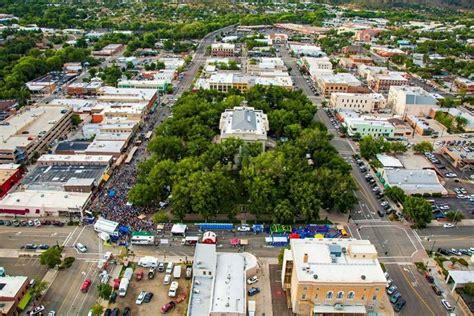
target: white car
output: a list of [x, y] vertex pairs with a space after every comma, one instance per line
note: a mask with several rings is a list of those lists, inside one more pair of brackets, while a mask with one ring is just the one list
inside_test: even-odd
[[45, 310], [45, 309], [44, 305], [40, 305], [36, 307], [31, 311], [30, 315], [36, 315], [40, 313]]
[[82, 253], [88, 252], [87, 251], [87, 247], [84, 245], [80, 243], [76, 243], [75, 248]]
[[248, 284], [251, 285], [249, 284], [253, 284], [257, 282], [258, 282], [258, 277], [256, 276], [252, 276], [254, 277], [250, 277], [247, 281]]
[[55, 316], [56, 314], [56, 312], [54, 311], [50, 311], [48, 314], [48, 316]]
[[444, 175], [448, 178], [453, 178], [457, 177], [457, 174], [453, 173], [447, 173]]
[[443, 227], [446, 228], [453, 228], [456, 226], [454, 224], [450, 223], [447, 223], [443, 224]]
[[443, 306], [446, 310], [450, 312], [454, 310], [454, 308], [452, 306], [447, 300], [443, 299], [442, 298], [441, 302]]
[[141, 291], [138, 296], [136, 300], [136, 304], [139, 305], [141, 305], [143, 303], [145, 296], [148, 293], [145, 291]]
[[239, 226], [237, 229], [237, 231], [242, 232], [249, 232], [251, 231], [251, 227], [247, 225], [241, 225], [243, 226]]

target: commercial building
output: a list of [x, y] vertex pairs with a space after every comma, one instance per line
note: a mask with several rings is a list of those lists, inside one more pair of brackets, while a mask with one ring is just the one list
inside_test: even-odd
[[331, 94], [330, 100], [329, 104], [331, 108], [338, 109], [344, 109], [363, 112], [373, 112], [385, 108], [386, 104], [386, 100], [381, 94], [375, 93], [362, 94], [360, 93], [347, 93], [337, 92]]
[[158, 94], [156, 90], [150, 89], [118, 88], [107, 86], [98, 89], [97, 94], [97, 102], [123, 103], [145, 103], [147, 109], [150, 109], [158, 98]]
[[273, 24], [274, 27], [294, 32], [296, 32], [308, 35], [317, 35], [326, 33], [329, 29], [328, 28], [311, 26], [309, 25], [305, 25], [290, 23], [277, 23]]
[[236, 89], [245, 92], [253, 86], [258, 84], [268, 86], [272, 85], [274, 86], [278, 86], [289, 89], [293, 89], [293, 82], [291, 77], [287, 73], [281, 72], [268, 72], [261, 76], [256, 76], [238, 73], [220, 72], [212, 73], [209, 78], [199, 78], [194, 85], [194, 90], [205, 89], [211, 89], [223, 92], [227, 92], [231, 89]]
[[427, 194], [440, 193], [444, 195], [448, 193], [446, 189], [440, 183], [435, 171], [430, 169], [405, 169], [399, 168], [395, 169], [391, 168], [385, 168], [382, 175], [385, 180], [385, 184], [391, 187], [396, 186], [401, 188], [407, 195], [416, 194], [422, 194], [429, 193]]
[[82, 64], [79, 62], [73, 62], [69, 63], [65, 63], [63, 66], [63, 71], [66, 73], [74, 75], [77, 75], [82, 72]]
[[0, 100], [0, 122], [4, 120], [14, 113], [17, 106], [19, 105], [17, 100], [12, 99], [10, 100]]
[[273, 33], [268, 35], [269, 40], [271, 45], [280, 44], [285, 44], [288, 40], [288, 35], [283, 33]]
[[123, 48], [124, 50], [124, 45], [120, 44], [109, 44], [98, 51], [94, 51], [93, 50], [92, 55], [97, 56], [111, 56], [116, 54], [122, 50]]
[[216, 43], [211, 45], [211, 56], [220, 57], [234, 57], [235, 53], [235, 44], [225, 43]]
[[362, 55], [354, 55], [347, 58], [346, 57], [340, 58], [339, 63], [339, 65], [343, 67], [348, 69], [352, 69], [356, 68], [360, 65], [362, 64], [371, 65], [373, 64], [373, 60], [370, 57]]
[[145, 89], [152, 89], [156, 90], [160, 92], [165, 92], [170, 85], [171, 82], [167, 80], [162, 79], [160, 80], [154, 79], [156, 80], [119, 80], [118, 83], [118, 88], [124, 88]]
[[91, 195], [90, 193], [57, 191], [53, 190], [28, 190], [24, 191], [17, 191], [9, 193], [0, 201], [0, 213], [3, 216], [24, 216], [28, 217], [49, 216], [71, 216], [69, 215], [81, 216], [86, 207], [89, 202]]
[[390, 123], [394, 126], [394, 137], [408, 137], [412, 136], [413, 132], [413, 130], [407, 123], [402, 120], [398, 118], [389, 118], [388, 121]]
[[329, 97], [331, 93], [340, 92], [365, 92], [365, 90], [362, 86], [362, 84], [354, 75], [347, 73], [339, 73], [337, 74], [321, 74], [317, 79], [317, 83], [321, 91], [324, 96]]
[[10, 189], [17, 183], [18, 183], [22, 176], [23, 170], [20, 165], [16, 164], [0, 164], [0, 198], [7, 194]]
[[0, 144], [0, 163], [19, 163], [26, 162], [32, 159], [35, 153], [41, 153], [46, 147], [59, 138], [66, 135], [71, 127], [71, 120], [72, 112], [68, 107], [54, 106], [36, 106], [34, 107], [24, 107], [13, 116], [6, 119], [0, 126], [0, 134], [2, 141]]
[[17, 308], [19, 304], [22, 299], [27, 293], [29, 286], [28, 277], [24, 276], [5, 276], [0, 278], [0, 312], [2, 316], [10, 316], [19, 315]]
[[433, 132], [433, 130], [425, 120], [425, 119], [421, 117], [417, 117], [413, 115], [407, 115], [405, 118], [406, 122], [412, 127], [414, 131], [420, 135], [425, 136], [431, 135]]
[[160, 58], [159, 61], [164, 63], [165, 65], [165, 70], [175, 70], [175, 71], [179, 68], [184, 66], [185, 64], [185, 62], [183, 58], [179, 57], [163, 57], [165, 58]]
[[388, 72], [388, 68], [384, 67], [374, 66], [364, 64], [360, 64], [358, 67], [357, 72], [362, 78], [367, 79], [375, 75], [376, 74], [383, 74]]
[[80, 154], [74, 155], [50, 154], [46, 154], [37, 159], [37, 166], [102, 166], [109, 167], [113, 161], [113, 157], [110, 155], [88, 155]]
[[281, 58], [262, 57], [260, 58], [253, 58], [248, 60], [247, 67], [247, 73], [251, 75], [261, 75], [270, 74], [277, 72], [287, 72], [287, 68]]
[[128, 142], [121, 140], [116, 140], [112, 141], [106, 140], [94, 140], [88, 147], [84, 152], [87, 155], [110, 155], [117, 158], [124, 152]]
[[99, 88], [102, 87], [103, 83], [101, 80], [94, 80], [90, 82], [75, 82], [70, 84], [66, 86], [66, 93], [69, 95], [79, 95], [77, 96], [89, 95], [93, 96], [97, 94]]
[[[55, 150], [55, 154], [58, 155], [70, 155], [83, 154], [85, 150], [89, 146], [90, 142], [86, 141], [61, 141], [63, 142], [59, 142]], [[46, 156], [47, 155], [42, 155], [38, 160], [39, 162], [42, 157]]]
[[245, 141], [256, 142], [261, 142], [264, 146], [267, 139], [267, 133], [269, 129], [269, 124], [267, 116], [263, 111], [245, 106], [235, 107], [232, 109], [227, 109], [222, 113], [219, 126], [221, 132], [220, 135], [221, 140], [228, 138], [238, 138]]
[[431, 110], [437, 103], [437, 99], [420, 87], [404, 86], [392, 86], [389, 91], [387, 105], [392, 108], [393, 113], [405, 117], [410, 115], [417, 116], [425, 116], [429, 115]]
[[322, 50], [320, 46], [312, 45], [314, 44], [294, 43], [290, 43], [289, 46], [290, 51], [296, 56], [303, 56], [318, 57], [322, 57], [326, 56], [326, 55]]
[[193, 265], [193, 276], [189, 299], [189, 305], [187, 311], [187, 316], [200, 316], [204, 315], [217, 316], [225, 315], [240, 316], [247, 316], [246, 291], [246, 280], [257, 272], [258, 267], [256, 258], [252, 255], [248, 253], [232, 253], [216, 252], [216, 244], [210, 244], [196, 243]]
[[313, 81], [316, 81], [320, 75], [327, 74], [333, 74], [333, 69], [332, 71], [333, 66], [328, 57], [308, 57], [304, 56], [298, 60], [298, 64], [309, 73]]
[[404, 77], [405, 73], [399, 72], [386, 72], [388, 73], [376, 74], [372, 75], [374, 76], [369, 76], [368, 81], [368, 86], [372, 88], [373, 90], [378, 92], [385, 91], [389, 90], [391, 86], [406, 86], [409, 80]]
[[459, 168], [463, 168], [469, 166], [472, 168], [474, 167], [474, 147], [469, 147], [459, 148], [452, 146], [447, 146], [442, 149], [443, 156], [455, 167]]
[[442, 112], [448, 115], [454, 119], [457, 117], [461, 117], [465, 119], [466, 123], [463, 128], [465, 132], [473, 132], [474, 130], [474, 115], [467, 109], [463, 107], [453, 108], [445, 108], [437, 107], [437, 106], [432, 108], [430, 113], [429, 116], [435, 119], [436, 113], [441, 112]]
[[347, 127], [347, 131], [349, 136], [353, 136], [357, 134], [362, 137], [366, 136], [381, 137], [394, 137], [394, 126], [387, 121], [388, 120], [367, 116], [362, 116], [352, 111], [346, 110], [342, 110], [337, 113], [337, 118]]
[[345, 239], [316, 239], [290, 239], [290, 249], [284, 250], [281, 280], [283, 288], [286, 294], [288, 305], [292, 312], [297, 315], [365, 315], [371, 312], [377, 312], [382, 305], [389, 304], [385, 292], [387, 281], [377, 257], [377, 252], [374, 245], [367, 240]]
[[468, 92], [474, 92], [474, 81], [472, 81], [468, 79], [460, 77], [459, 77], [454, 80], [454, 84], [458, 89], [462, 89]]
[[360, 30], [356, 32], [355, 36], [355, 40], [358, 41], [366, 42], [370, 42], [384, 30], [381, 29], [363, 29], [365, 30]]

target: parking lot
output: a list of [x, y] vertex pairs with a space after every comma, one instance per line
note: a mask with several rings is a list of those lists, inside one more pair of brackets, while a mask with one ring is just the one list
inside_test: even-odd
[[46, 267], [41, 265], [38, 258], [24, 257], [18, 258], [0, 258], [0, 266], [4, 267], [8, 275], [17, 275], [26, 276], [31, 279], [40, 280], [43, 278], [47, 271]]
[[[450, 211], [458, 211], [463, 214], [465, 219], [474, 219], [474, 214], [473, 212], [474, 208], [474, 204], [468, 198], [461, 199], [453, 197], [445, 197], [441, 198], [430, 198], [435, 201], [434, 205], [440, 206], [444, 208], [443, 212], [446, 213]], [[446, 204], [450, 208], [446, 210]]]
[[[112, 309], [118, 307], [122, 312], [125, 307], [130, 307], [132, 315], [157, 315], [160, 308], [165, 304], [171, 301], [175, 301], [177, 297], [173, 298], [168, 296], [168, 293], [170, 285], [164, 285], [163, 282], [165, 274], [157, 272], [154, 278], [150, 280], [147, 276], [148, 269], [137, 267], [134, 272], [141, 270], [144, 272], [144, 276], [142, 280], [138, 281], [134, 279], [131, 281], [125, 297], [117, 297], [116, 304], [110, 304], [108, 308]], [[167, 314], [172, 315], [180, 316], [185, 314], [191, 284], [191, 280], [184, 279], [184, 274], [180, 279], [172, 280], [179, 282], [178, 294], [185, 293], [186, 297], [185, 302], [177, 303], [175, 308]], [[136, 304], [136, 300], [141, 290], [154, 293], [150, 303], [143, 303], [139, 305]]]

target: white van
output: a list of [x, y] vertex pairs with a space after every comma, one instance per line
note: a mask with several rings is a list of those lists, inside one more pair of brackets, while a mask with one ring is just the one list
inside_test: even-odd
[[169, 262], [167, 263], [166, 272], [165, 270], [166, 274], [171, 274], [173, 272], [173, 268], [174, 266], [173, 262]]
[[165, 285], [169, 285], [171, 281], [171, 276], [170, 274], [166, 274], [164, 277], [164, 278], [163, 284]]
[[175, 279], [179, 279], [181, 277], [181, 273], [182, 269], [181, 270], [181, 265], [176, 265], [174, 268], [173, 272], [173, 276]]
[[173, 281], [170, 286], [169, 293], [168, 292], [169, 297], [175, 297], [177, 293], [177, 290], [179, 286], [178, 282], [174, 281]]

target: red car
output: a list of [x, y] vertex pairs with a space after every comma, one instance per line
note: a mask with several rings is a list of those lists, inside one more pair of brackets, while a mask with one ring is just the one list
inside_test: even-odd
[[136, 272], [135, 275], [137, 281], [143, 280], [142, 279], [144, 274], [143, 271], [140, 270]]
[[173, 301], [170, 301], [170, 302], [166, 304], [161, 307], [161, 313], [163, 314], [167, 313], [173, 309], [176, 305], [177, 304]]
[[87, 293], [88, 290], [91, 284], [91, 280], [90, 279], [86, 279], [83, 283], [81, 289], [81, 290], [83, 293]]
[[120, 285], [120, 280], [121, 279], [118, 278], [114, 279], [113, 289], [114, 288], [116, 290], [118, 290]]

